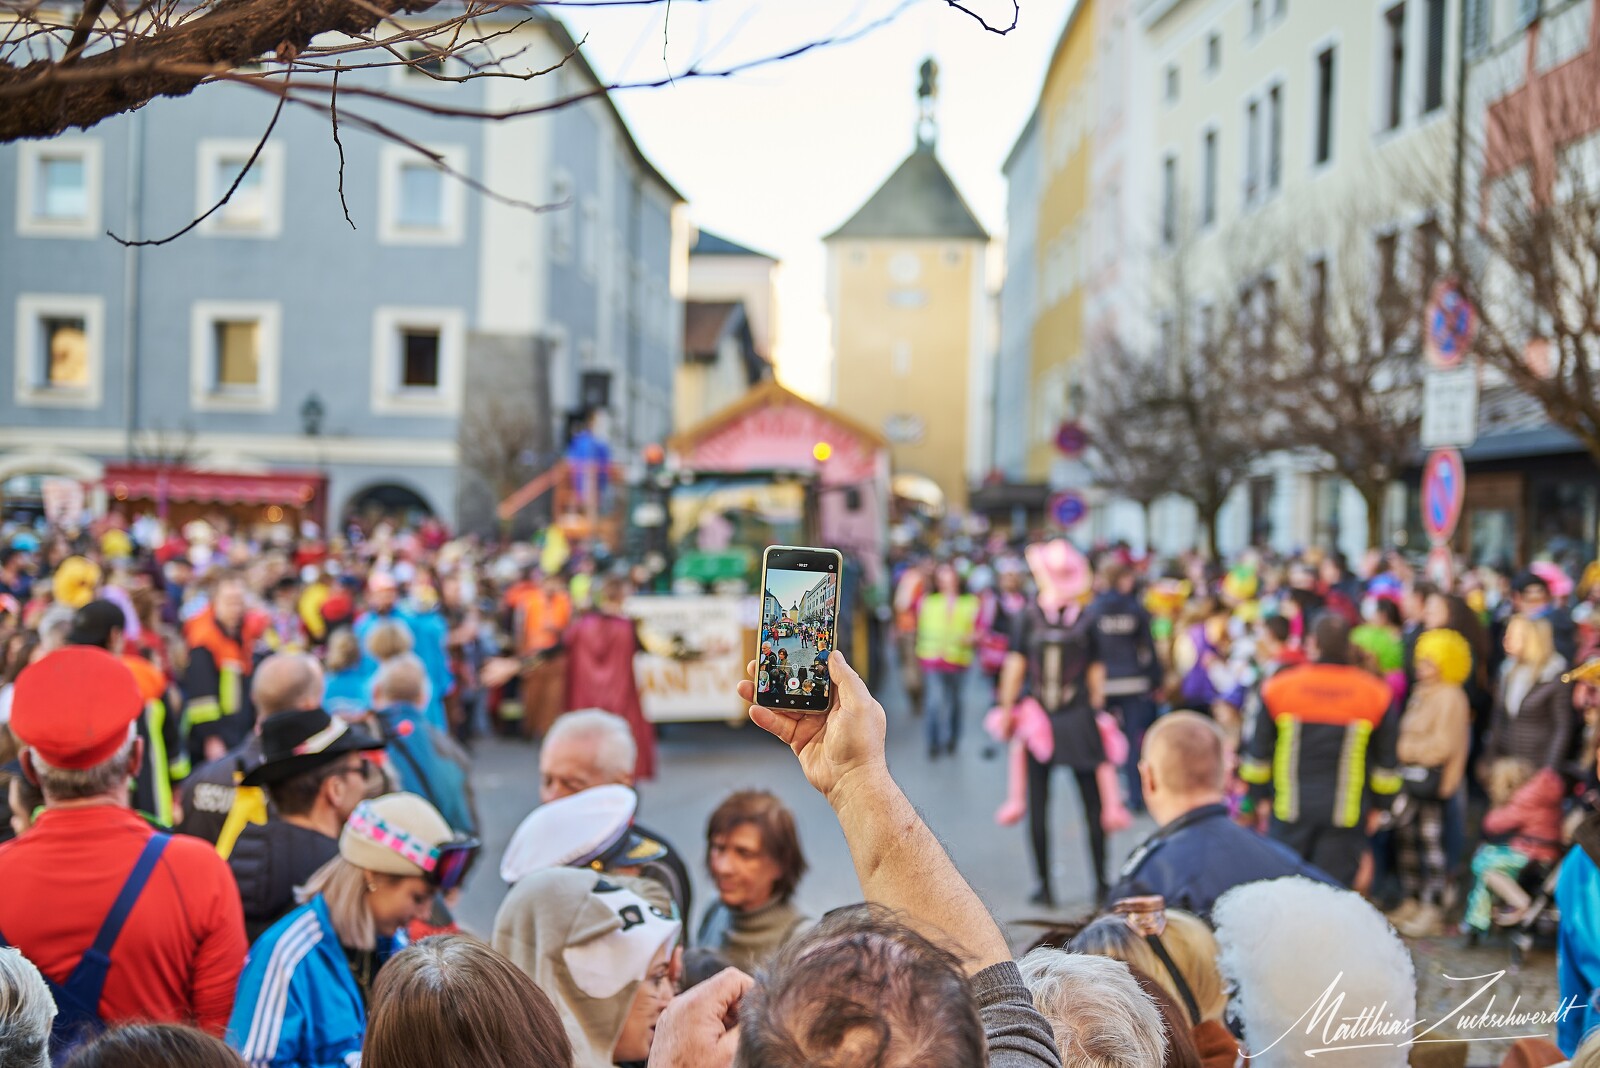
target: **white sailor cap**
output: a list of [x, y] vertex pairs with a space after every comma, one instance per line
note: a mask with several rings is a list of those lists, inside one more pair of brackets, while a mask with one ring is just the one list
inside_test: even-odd
[[637, 794], [629, 787], [607, 783], [542, 805], [532, 811], [516, 829], [500, 863], [501, 877], [509, 884], [514, 884], [532, 872], [551, 867], [591, 868], [601, 871], [637, 866], [666, 856], [664, 845], [637, 833], [631, 825], [637, 806]]

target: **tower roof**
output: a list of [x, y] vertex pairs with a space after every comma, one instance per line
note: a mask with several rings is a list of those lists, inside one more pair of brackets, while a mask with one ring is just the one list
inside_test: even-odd
[[823, 239], [913, 239], [917, 238], [989, 240], [989, 236], [977, 219], [937, 157], [930, 143], [920, 144], [850, 219]]
[[745, 256], [777, 261], [775, 257], [742, 245], [727, 238], [700, 228], [695, 244], [689, 250], [691, 256]]

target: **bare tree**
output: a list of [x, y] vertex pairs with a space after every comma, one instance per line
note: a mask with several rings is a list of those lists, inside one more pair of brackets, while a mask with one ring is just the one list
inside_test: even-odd
[[1485, 366], [1539, 402], [1550, 421], [1571, 434], [1600, 463], [1600, 136], [1600, 54], [1591, 50], [1557, 69], [1532, 76], [1525, 87], [1489, 108], [1485, 130], [1463, 132], [1464, 151], [1482, 176], [1477, 203], [1468, 203], [1465, 223], [1452, 251], [1461, 287], [1480, 315], [1473, 352]]
[[1101, 483], [1144, 504], [1169, 491], [1194, 503], [1205, 538], [1204, 551], [1214, 556], [1218, 553], [1218, 517], [1229, 495], [1246, 479], [1263, 446], [1263, 378], [1246, 363], [1244, 323], [1231, 302], [1205, 305], [1196, 296], [1187, 242], [1163, 254], [1155, 281], [1155, 341], [1147, 346], [1126, 338], [1108, 340], [1092, 355], [1090, 385], [1086, 392], [1086, 420], [1095, 439], [1095, 457], [1091, 462]]
[[[1271, 275], [1261, 274], [1249, 289], [1248, 355], [1273, 386], [1268, 397], [1275, 415], [1267, 422], [1268, 440], [1279, 448], [1313, 451], [1360, 494], [1366, 506], [1368, 545], [1383, 545], [1383, 512], [1388, 489], [1414, 462], [1421, 428], [1424, 363], [1420, 353], [1424, 310], [1437, 274], [1439, 231], [1432, 223], [1420, 227], [1407, 263], [1396, 231], [1377, 231], [1352, 209], [1332, 229], [1342, 239], [1313, 257], [1279, 256]], [[1297, 250], [1304, 245], [1285, 233], [1279, 249]]]

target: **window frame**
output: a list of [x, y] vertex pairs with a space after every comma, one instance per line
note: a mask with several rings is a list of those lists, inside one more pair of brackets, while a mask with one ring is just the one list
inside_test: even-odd
[[[380, 149], [378, 239], [381, 244], [423, 246], [459, 245], [464, 241], [466, 226], [466, 200], [463, 182], [450, 173], [441, 171], [441, 185], [443, 192], [443, 225], [436, 230], [422, 230], [400, 226], [397, 216], [400, 200], [400, 176], [403, 165], [430, 162], [428, 158], [403, 146], [387, 145]], [[431, 144], [424, 146], [430, 151], [438, 153], [456, 174], [467, 174], [467, 152], [464, 146]]]
[[1390, 134], [1403, 128], [1406, 122], [1406, 81], [1409, 62], [1409, 43], [1405, 38], [1411, 27], [1407, 0], [1397, 0], [1379, 11], [1380, 38], [1377, 50], [1379, 86], [1378, 134]]
[[1219, 125], [1210, 121], [1201, 128], [1201, 173], [1200, 177], [1201, 199], [1199, 218], [1201, 231], [1206, 231], [1217, 226], [1219, 211], [1221, 137]]
[[1179, 158], [1176, 151], [1168, 151], [1162, 155], [1161, 171], [1162, 179], [1161, 244], [1163, 249], [1171, 250], [1176, 248], [1179, 222]]
[[[18, 237], [92, 239], [102, 236], [104, 182], [103, 147], [100, 138], [85, 136], [66, 136], [43, 141], [24, 141], [17, 148], [18, 165], [16, 226]], [[84, 163], [86, 212], [82, 219], [55, 219], [34, 214], [35, 194], [39, 187], [39, 168], [42, 158], [78, 154]]]
[[[23, 293], [17, 297], [14, 361], [14, 398], [16, 405], [24, 407], [86, 409], [98, 409], [104, 400], [105, 301], [102, 296], [86, 294]], [[82, 318], [88, 345], [88, 384], [82, 389], [51, 386], [40, 378], [36, 358], [42, 342], [39, 328], [44, 318]]]
[[[1450, 7], [1446, 0], [1424, 0], [1424, 15], [1421, 28], [1423, 38], [1421, 116], [1431, 116], [1443, 110], [1449, 94], [1448, 73]], [[1439, 31], [1436, 42], [1433, 30], [1437, 21]]]
[[1174, 106], [1179, 102], [1181, 94], [1181, 75], [1179, 63], [1175, 60], [1165, 65], [1163, 77], [1163, 103], [1169, 108]]
[[[271, 301], [199, 300], [191, 304], [190, 329], [190, 402], [192, 410], [199, 412], [233, 412], [274, 411], [278, 406], [280, 391], [282, 306], [279, 302]], [[253, 320], [258, 323], [258, 387], [253, 391], [221, 391], [215, 379], [215, 324], [219, 322]]]
[[1222, 33], [1220, 29], [1214, 29], [1207, 34], [1205, 45], [1205, 56], [1203, 64], [1203, 73], [1209, 77], [1215, 77], [1220, 73], [1223, 60], [1223, 46]]
[[[458, 307], [379, 306], [373, 312], [369, 399], [372, 413], [384, 415], [454, 415], [459, 411], [465, 362], [466, 312]], [[402, 331], [407, 327], [437, 329], [439, 333], [439, 386], [432, 390], [402, 386], [403, 350], [399, 343]]]
[[[282, 145], [267, 143], [251, 169], [260, 175], [264, 210], [260, 225], [244, 226], [228, 223], [224, 216], [226, 206], [200, 222], [196, 232], [209, 237], [268, 239], [279, 237], [282, 233], [285, 171]], [[225, 158], [238, 157], [247, 161], [258, 143], [252, 139], [202, 139], [197, 147], [196, 196], [195, 216], [199, 216], [212, 208], [226, 191], [215, 181], [218, 164]]]
[[[1313, 87], [1310, 102], [1312, 114], [1309, 126], [1311, 136], [1310, 157], [1313, 175], [1329, 170], [1335, 166], [1338, 157], [1339, 89], [1340, 67], [1339, 61], [1341, 40], [1336, 36], [1317, 41], [1312, 45]], [[1327, 57], [1328, 82], [1325, 93], [1322, 77], [1324, 57]], [[1327, 148], [1326, 155], [1322, 154], [1324, 140]]]

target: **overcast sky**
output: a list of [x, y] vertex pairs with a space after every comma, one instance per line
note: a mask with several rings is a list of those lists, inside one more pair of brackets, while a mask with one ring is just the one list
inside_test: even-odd
[[[913, 148], [918, 65], [930, 54], [941, 64], [939, 155], [983, 225], [998, 237], [1004, 229], [1005, 189], [1000, 167], [1033, 107], [1046, 63], [1074, 0], [1023, 0], [1017, 28], [1004, 37], [985, 31], [973, 18], [939, 0], [912, 0], [893, 22], [861, 39], [735, 76], [681, 80], [670, 87], [619, 92], [614, 97], [643, 150], [688, 200], [696, 224], [782, 259], [777, 360], [784, 383], [820, 399], [827, 387], [829, 353], [822, 237], [850, 216]], [[810, 41], [858, 30], [895, 11], [899, 0], [673, 0], [663, 56], [665, 7], [554, 8], [580, 38], [587, 32], [586, 53], [602, 77], [618, 82], [651, 80], [698, 65], [707, 71], [781, 53]], [[973, 0], [971, 7], [999, 26], [1012, 20], [1010, 0]]]

